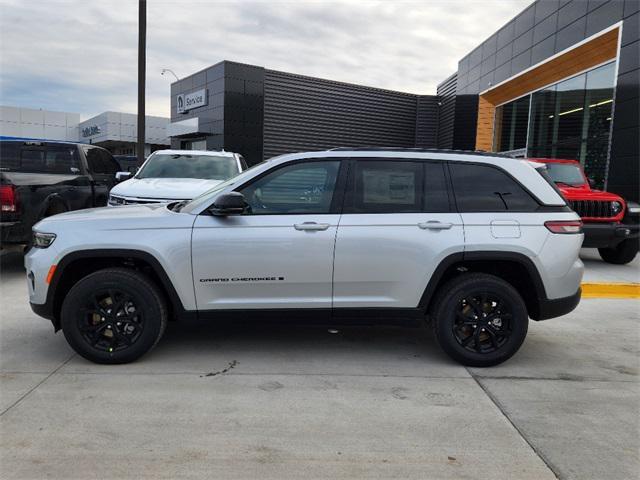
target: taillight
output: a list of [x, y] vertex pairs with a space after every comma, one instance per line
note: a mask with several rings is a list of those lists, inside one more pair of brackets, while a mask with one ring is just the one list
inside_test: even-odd
[[17, 202], [17, 198], [14, 185], [0, 185], [0, 212], [16, 212], [18, 207]]
[[548, 230], [553, 233], [562, 234], [575, 234], [582, 233], [582, 227], [583, 223], [578, 220], [572, 220], [570, 221], [548, 221], [544, 224]]

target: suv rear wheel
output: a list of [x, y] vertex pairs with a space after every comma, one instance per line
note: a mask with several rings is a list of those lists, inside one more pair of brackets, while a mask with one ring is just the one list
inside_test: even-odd
[[88, 275], [73, 286], [63, 302], [61, 314], [61, 324], [66, 339], [73, 349], [84, 358], [97, 363], [112, 364], [125, 363], [133, 361], [152, 349], [158, 342], [164, 332], [167, 321], [167, 308], [161, 291], [148, 277], [136, 271], [125, 269], [104, 269]]
[[439, 290], [432, 312], [432, 323], [437, 341], [443, 350], [454, 359], [467, 366], [483, 367], [492, 366], [503, 362], [515, 354], [522, 344], [526, 336], [528, 328], [528, 314], [523, 300], [519, 294], [509, 283], [495, 276], [486, 274], [465, 274], [450, 281]]
[[615, 264], [627, 264], [633, 260], [638, 252], [639, 248], [638, 239], [626, 239], [613, 248], [599, 248], [598, 250], [600, 255], [605, 262]]

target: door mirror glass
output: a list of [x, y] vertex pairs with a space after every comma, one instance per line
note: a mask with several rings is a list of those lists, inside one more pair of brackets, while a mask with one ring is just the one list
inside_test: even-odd
[[120, 182], [128, 179], [132, 176], [132, 172], [120, 171], [115, 174], [115, 176], [116, 180]]
[[212, 215], [220, 216], [237, 215], [242, 214], [246, 207], [245, 197], [242, 193], [236, 192], [229, 192], [218, 197], [213, 204], [208, 210]]

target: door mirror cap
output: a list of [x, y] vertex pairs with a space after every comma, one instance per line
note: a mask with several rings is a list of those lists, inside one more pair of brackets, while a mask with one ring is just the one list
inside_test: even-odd
[[223, 194], [219, 196], [208, 210], [213, 215], [219, 216], [238, 215], [244, 212], [247, 205], [243, 194], [238, 192], [228, 192], [230, 193]]
[[128, 179], [133, 176], [132, 172], [124, 171], [119, 171], [121, 172], [117, 172], [115, 175], [116, 180], [120, 182]]

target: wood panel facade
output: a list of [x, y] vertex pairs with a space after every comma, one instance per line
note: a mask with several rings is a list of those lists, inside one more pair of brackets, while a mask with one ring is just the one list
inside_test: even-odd
[[617, 57], [619, 40], [619, 28], [615, 28], [528, 71], [522, 73], [493, 88], [486, 91], [479, 96], [475, 150], [492, 151], [493, 145], [494, 115], [496, 106], [517, 98], [521, 96], [582, 72]]

